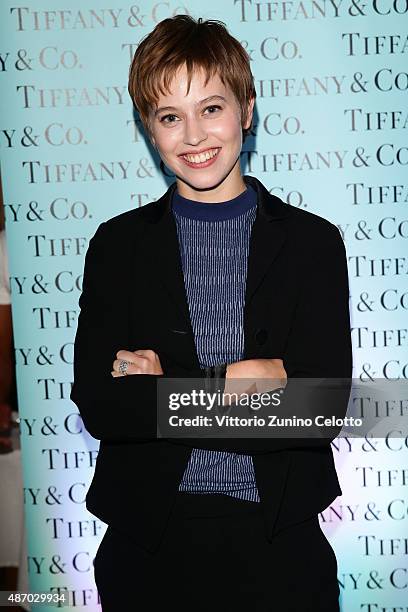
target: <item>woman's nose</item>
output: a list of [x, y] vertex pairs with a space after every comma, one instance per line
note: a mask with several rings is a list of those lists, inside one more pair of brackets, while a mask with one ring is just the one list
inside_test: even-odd
[[206, 132], [203, 127], [200, 121], [195, 119], [191, 119], [185, 121], [184, 144], [196, 145], [206, 138]]

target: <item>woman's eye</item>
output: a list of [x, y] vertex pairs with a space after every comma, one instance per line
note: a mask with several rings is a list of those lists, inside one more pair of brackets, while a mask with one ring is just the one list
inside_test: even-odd
[[[206, 107], [205, 111], [206, 110], [210, 108], [214, 108], [213, 109], [215, 108], [221, 110], [221, 107], [217, 105], [214, 105]], [[213, 114], [215, 113], [211, 113], [209, 114]]]
[[164, 122], [166, 123], [168, 122], [164, 120], [168, 118], [169, 117], [175, 117], [175, 115], [170, 114], [166, 115], [160, 118], [160, 122]]
[[[160, 122], [163, 123], [174, 123], [174, 121], [167, 121], [165, 120], [171, 117], [176, 117], [176, 115], [172, 114], [168, 114], [160, 118]], [[222, 110], [220, 106], [218, 105], [212, 105], [207, 107], [203, 110], [214, 109]], [[214, 114], [212, 111], [210, 114]]]

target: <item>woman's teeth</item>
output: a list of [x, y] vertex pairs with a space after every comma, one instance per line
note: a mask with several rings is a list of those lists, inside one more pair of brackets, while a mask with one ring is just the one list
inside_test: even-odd
[[204, 153], [197, 155], [183, 155], [182, 157], [191, 163], [202, 163], [212, 158], [216, 155], [218, 154], [219, 149], [212, 149]]

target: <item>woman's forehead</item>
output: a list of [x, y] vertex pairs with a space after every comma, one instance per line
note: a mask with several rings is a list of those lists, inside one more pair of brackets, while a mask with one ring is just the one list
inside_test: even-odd
[[161, 84], [161, 88], [164, 93], [158, 91], [159, 98], [158, 102], [175, 98], [179, 99], [185, 97], [194, 98], [198, 96], [200, 98], [216, 94], [226, 97], [228, 97], [229, 91], [228, 85], [224, 85], [218, 73], [208, 76], [208, 80], [206, 84], [206, 75], [203, 69], [192, 69], [189, 91], [187, 94], [188, 84], [188, 76], [186, 68], [182, 66], [174, 75], [169, 84], [168, 91], [165, 89], [163, 79]]

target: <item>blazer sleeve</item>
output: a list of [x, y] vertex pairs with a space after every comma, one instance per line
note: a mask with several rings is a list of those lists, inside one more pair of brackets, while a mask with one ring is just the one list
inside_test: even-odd
[[[352, 380], [352, 350], [349, 308], [349, 284], [346, 254], [344, 244], [338, 228], [327, 222], [318, 233], [317, 239], [310, 244], [310, 255], [304, 263], [299, 274], [302, 290], [282, 359], [287, 375], [287, 383], [279, 411], [280, 416], [292, 416], [292, 409], [300, 402], [306, 402], [305, 408], [309, 413], [342, 418], [346, 415]], [[197, 448], [253, 454], [286, 450], [328, 447], [341, 431], [340, 426], [331, 430], [331, 435], [326, 437], [292, 438], [254, 438], [177, 440], [173, 442], [193, 445]], [[293, 381], [297, 379], [323, 379], [329, 383], [338, 378], [338, 384], [312, 385], [312, 391], [307, 400], [301, 395], [302, 387]], [[294, 413], [301, 417], [302, 410]]]
[[[122, 285], [126, 280], [113, 259], [120, 251], [121, 247], [112, 236], [107, 223], [103, 221], [92, 237], [85, 258], [82, 292], [79, 299], [80, 312], [74, 344], [73, 381], [70, 398], [77, 406], [86, 429], [96, 439], [123, 441], [157, 439], [157, 422], [156, 391], [157, 380], [165, 375], [142, 374], [119, 377], [112, 377], [111, 370], [118, 350], [128, 348], [129, 329], [127, 307], [127, 299]], [[196, 377], [201, 376], [201, 371], [192, 373]]]

